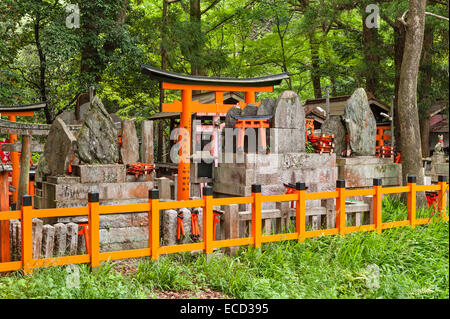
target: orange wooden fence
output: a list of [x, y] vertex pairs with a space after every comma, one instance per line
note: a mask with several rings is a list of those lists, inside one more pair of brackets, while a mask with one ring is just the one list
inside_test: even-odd
[[[287, 240], [294, 240], [303, 241], [307, 238], [338, 234], [343, 235], [357, 231], [375, 231], [379, 233], [384, 229], [409, 225], [414, 226], [428, 223], [430, 218], [416, 219], [416, 191], [438, 191], [438, 210], [440, 218], [449, 221], [446, 212], [446, 193], [448, 185], [444, 176], [439, 176], [439, 181], [437, 185], [416, 185], [416, 176], [409, 176], [407, 186], [386, 188], [381, 187], [381, 179], [374, 179], [373, 188], [361, 190], [345, 190], [345, 180], [337, 180], [336, 191], [312, 193], [307, 193], [305, 183], [296, 183], [296, 190], [294, 194], [272, 195], [261, 196], [261, 185], [252, 185], [252, 195], [248, 197], [220, 198], [212, 198], [212, 187], [205, 187], [203, 191], [203, 198], [198, 200], [160, 202], [158, 189], [149, 190], [149, 203], [120, 205], [99, 205], [99, 193], [88, 193], [88, 207], [44, 209], [37, 210], [32, 208], [32, 196], [24, 195], [21, 210], [0, 212], [0, 220], [20, 219], [22, 227], [22, 261], [0, 262], [0, 272], [10, 271], [23, 269], [24, 273], [32, 273], [34, 268], [58, 265], [89, 263], [93, 267], [98, 267], [101, 261], [136, 257], [151, 256], [153, 260], [157, 260], [160, 255], [187, 251], [202, 250], [209, 255], [216, 248], [246, 245], [251, 245], [257, 248], [263, 243]], [[32, 252], [32, 218], [80, 216], [87, 215], [89, 224], [89, 254], [40, 259], [33, 259]], [[149, 217], [149, 243], [148, 248], [107, 252], [100, 252], [99, 233], [99, 215], [148, 211]], [[203, 242], [166, 246], [159, 246], [160, 231], [159, 214], [162, 210], [194, 207], [203, 207]], [[213, 240], [213, 205], [252, 204], [251, 237], [220, 240]], [[261, 229], [261, 203], [276, 201], [296, 201], [296, 219], [295, 232], [278, 234], [263, 235]], [[336, 198], [336, 228], [329, 229], [306, 231], [305, 226], [306, 200]], [[372, 224], [367, 225], [347, 227], [345, 223], [345, 197], [373, 195], [373, 217]], [[408, 219], [403, 221], [382, 222], [382, 194], [407, 193], [407, 201]]]

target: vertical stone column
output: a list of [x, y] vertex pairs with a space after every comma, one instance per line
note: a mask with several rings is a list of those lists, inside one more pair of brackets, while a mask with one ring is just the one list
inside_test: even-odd
[[[141, 122], [141, 161], [144, 163], [154, 163], [154, 142], [153, 125], [153, 121], [150, 121], [146, 120]], [[162, 132], [158, 133], [162, 135]]]
[[33, 251], [32, 256], [33, 254], [33, 259], [39, 259], [41, 255], [42, 241], [43, 235], [42, 237], [43, 227], [43, 221], [39, 219], [35, 218], [34, 218], [32, 222], [32, 232], [33, 244], [32, 249]]
[[53, 257], [54, 243], [55, 232], [55, 228], [53, 226], [49, 225], [44, 225], [43, 227], [43, 231], [42, 252], [42, 256], [45, 258], [49, 258]]
[[67, 226], [62, 223], [58, 223], [54, 225], [55, 231], [55, 245], [54, 249], [55, 253], [55, 256], [64, 256], [65, 254], [66, 249], [67, 233]]
[[[230, 239], [239, 238], [239, 207], [236, 203], [232, 205], [225, 205], [225, 211], [223, 215], [224, 223], [223, 222], [224, 227], [224, 231], [225, 239]], [[230, 247], [225, 250], [228, 254], [234, 255], [237, 251], [239, 247]]]
[[65, 226], [67, 226], [67, 234], [66, 251], [67, 255], [76, 255], [77, 251], [78, 241], [78, 225], [74, 223], [69, 223]]

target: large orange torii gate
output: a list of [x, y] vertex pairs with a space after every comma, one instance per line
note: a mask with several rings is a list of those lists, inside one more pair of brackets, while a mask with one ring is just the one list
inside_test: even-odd
[[[146, 65], [141, 66], [143, 73], [149, 75], [151, 79], [161, 82], [161, 89], [181, 90], [181, 101], [176, 100], [171, 103], [163, 103], [161, 112], [180, 112], [180, 128], [185, 130], [180, 131], [179, 144], [180, 148], [179, 152], [177, 200], [189, 200], [190, 194], [190, 181], [191, 121], [192, 113], [226, 113], [233, 105], [223, 103], [223, 91], [241, 92], [245, 92], [245, 104], [255, 103], [255, 92], [273, 92], [273, 85], [278, 85], [284, 79], [289, 79], [288, 73], [284, 73], [263, 77], [243, 79], [229, 78], [221, 78], [198, 76], [184, 75], [162, 70]], [[192, 90], [205, 91], [216, 91], [216, 104], [201, 104], [197, 101], [192, 101]]]
[[[16, 122], [18, 116], [34, 116], [34, 112], [38, 111], [46, 106], [46, 102], [41, 102], [39, 103], [26, 105], [14, 106], [0, 106], [0, 116], [7, 116], [9, 121]], [[19, 180], [19, 152], [11, 152], [12, 174], [12, 185], [16, 190], [12, 193], [13, 197], [13, 202], [17, 203], [18, 188]], [[9, 134], [9, 139], [11, 144], [14, 144], [17, 140], [17, 134]]]

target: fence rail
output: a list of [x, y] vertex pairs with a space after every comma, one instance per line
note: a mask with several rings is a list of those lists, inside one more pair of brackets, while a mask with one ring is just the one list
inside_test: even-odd
[[[155, 260], [159, 259], [159, 255], [197, 250], [202, 250], [208, 255], [218, 248], [246, 245], [251, 245], [256, 248], [260, 247], [262, 243], [266, 243], [287, 240], [294, 240], [303, 241], [307, 238], [339, 234], [343, 236], [349, 233], [359, 231], [375, 231], [380, 234], [383, 229], [406, 226], [414, 226], [428, 223], [432, 218], [416, 219], [416, 192], [433, 190], [438, 191], [437, 208], [440, 218], [448, 221], [446, 210], [447, 197], [446, 193], [448, 185], [444, 176], [439, 176], [438, 185], [429, 185], [417, 186], [415, 176], [408, 176], [408, 186], [386, 188], [382, 187], [381, 179], [373, 179], [373, 188], [361, 190], [345, 190], [345, 180], [337, 180], [336, 191], [311, 193], [307, 193], [305, 183], [296, 183], [296, 190], [294, 194], [277, 195], [261, 195], [261, 185], [252, 185], [252, 195], [247, 197], [221, 198], [212, 198], [212, 187], [205, 187], [203, 191], [203, 199], [195, 200], [159, 202], [159, 193], [157, 189], [149, 190], [149, 202], [142, 204], [114, 205], [99, 206], [99, 193], [88, 193], [88, 207], [44, 209], [35, 210], [32, 206], [32, 197], [28, 195], [23, 196], [21, 211], [12, 211], [0, 212], [0, 220], [20, 219], [22, 226], [22, 248], [21, 261], [6, 262], [0, 263], [0, 272], [22, 270], [27, 274], [32, 273], [34, 268], [68, 264], [89, 263], [93, 267], [98, 267], [101, 261], [148, 256]], [[89, 243], [90, 250], [88, 254], [80, 255], [38, 259], [33, 259], [32, 250], [32, 218], [74, 216], [83, 215], [88, 215]], [[99, 231], [100, 214], [124, 213], [135, 211], [148, 211], [149, 217], [149, 243], [148, 248], [107, 252], [100, 252]], [[203, 242], [166, 246], [160, 246], [160, 210], [182, 208], [187, 207], [203, 207]], [[251, 237], [220, 240], [213, 240], [213, 206], [220, 205], [243, 204], [251, 204]], [[296, 207], [295, 232], [287, 233], [266, 235], [262, 235], [261, 203], [271, 201], [296, 201]], [[306, 230], [305, 224], [306, 200], [336, 198], [336, 228], [316, 230]], [[345, 197], [373, 195], [373, 217], [372, 224], [359, 226], [346, 226], [345, 213]], [[393, 193], [407, 193], [407, 206], [408, 216], [407, 220], [382, 223], [382, 195]]]

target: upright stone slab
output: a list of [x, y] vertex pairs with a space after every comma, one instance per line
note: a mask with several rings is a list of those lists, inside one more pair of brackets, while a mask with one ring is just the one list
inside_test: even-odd
[[175, 210], [164, 210], [166, 211], [161, 211], [162, 217], [163, 215], [162, 222], [162, 227], [163, 231], [162, 234], [163, 236], [162, 241], [162, 245], [166, 246], [171, 245], [175, 245], [176, 243], [177, 220], [177, 211]]
[[62, 223], [58, 223], [54, 225], [55, 231], [55, 243], [54, 252], [55, 256], [64, 256], [65, 254], [66, 249], [67, 233], [67, 226]]
[[63, 175], [67, 172], [72, 156], [76, 147], [76, 139], [70, 131], [67, 126], [61, 118], [57, 118], [53, 123], [50, 129], [44, 148], [44, 155], [46, 160], [46, 164], [49, 170], [50, 174], [54, 176]]
[[153, 126], [153, 121], [142, 121], [141, 124], [141, 137], [142, 141], [141, 146], [141, 161], [144, 163], [154, 163], [154, 149]]
[[345, 126], [342, 121], [341, 116], [332, 115], [321, 125], [321, 133], [328, 135], [334, 134], [334, 140], [335, 146], [334, 150], [336, 154], [341, 155], [346, 149], [346, 130]]
[[304, 124], [305, 115], [304, 110], [298, 96], [295, 92], [291, 91], [284, 91], [277, 100], [274, 115], [274, 119], [273, 123], [275, 128], [287, 128], [305, 130], [305, 122]]
[[43, 221], [39, 219], [35, 218], [33, 218], [32, 223], [32, 236], [33, 240], [32, 251], [33, 259], [39, 259], [41, 255], [42, 239]]
[[118, 135], [111, 118], [98, 97], [97, 96], [93, 99], [88, 111], [84, 117], [83, 123], [77, 135], [77, 153], [81, 161], [87, 164], [112, 164], [117, 162], [119, 158], [118, 139]]
[[139, 161], [139, 143], [136, 132], [135, 124], [134, 120], [128, 120], [124, 119], [122, 122], [122, 135], [120, 151], [120, 156], [123, 164], [130, 164], [135, 163]]
[[42, 252], [42, 256], [45, 258], [49, 258], [53, 257], [53, 253], [55, 240], [54, 241], [55, 230], [53, 226], [49, 225], [44, 225], [43, 227], [43, 231]]
[[376, 120], [370, 108], [365, 90], [362, 88], [358, 88], [347, 101], [344, 111], [344, 117], [347, 130], [349, 137], [349, 143], [354, 155], [359, 156], [374, 156], [376, 151]]
[[74, 223], [69, 223], [65, 226], [67, 226], [67, 233], [66, 250], [66, 254], [69, 255], [76, 255], [77, 251], [78, 239], [78, 225]]

